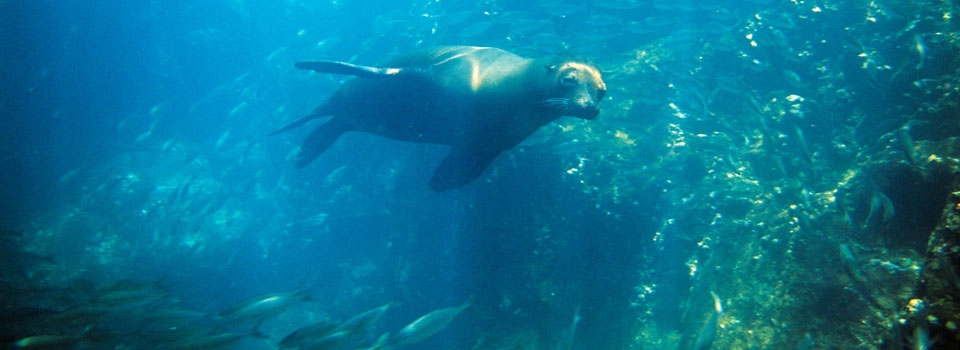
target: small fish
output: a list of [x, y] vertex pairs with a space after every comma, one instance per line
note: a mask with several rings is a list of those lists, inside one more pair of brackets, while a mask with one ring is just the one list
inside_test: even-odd
[[561, 338], [556, 347], [557, 350], [569, 350], [573, 348], [575, 336], [576, 329], [579, 323], [581, 318], [580, 313], [580, 306], [578, 305], [575, 310], [573, 318], [569, 327], [563, 334]]
[[47, 349], [71, 349], [80, 347], [86, 345], [95, 345], [86, 339], [87, 335], [95, 326], [88, 326], [82, 330], [81, 334], [71, 335], [59, 335], [45, 334], [26, 337], [13, 342], [9, 347], [11, 349], [30, 349], [34, 350]]
[[722, 304], [719, 298], [715, 293], [711, 292], [714, 302], [714, 312], [704, 325], [698, 335], [694, 348], [697, 350], [706, 350], [711, 348], [712, 344], [716, 337], [716, 333], [719, 326], [719, 321], [723, 313]]
[[133, 308], [154, 305], [168, 298], [170, 293], [162, 287], [157, 285], [130, 281], [120, 281], [101, 287], [97, 292], [96, 296], [91, 301], [93, 305], [111, 308]]
[[804, 208], [808, 209], [812, 209], [813, 207], [813, 203], [811, 199], [811, 194], [810, 196], [811, 191], [804, 187], [802, 188], [801, 189], [801, 197], [803, 201]]
[[807, 350], [816, 349], [816, 344], [814, 341], [810, 332], [807, 332], [804, 337], [798, 345], [797, 349], [800, 350]]
[[197, 217], [203, 217], [215, 212], [224, 206], [226, 203], [233, 195], [224, 185], [211, 197], [207, 196], [208, 197], [202, 200], [198, 199], [190, 204], [190, 211], [196, 214]]
[[855, 281], [860, 282], [864, 282], [865, 280], [859, 268], [859, 265], [855, 257], [849, 247], [845, 244], [841, 244], [839, 248], [840, 249], [841, 257], [843, 264], [847, 271]]
[[143, 325], [143, 329], [156, 330], [166, 330], [174, 328], [179, 328], [200, 323], [206, 314], [198, 311], [168, 307], [150, 311], [142, 315], [139, 315], [139, 320]]
[[788, 69], [784, 69], [782, 73], [786, 81], [792, 86], [796, 88], [802, 88], [800, 89], [806, 88], [806, 84], [797, 72]]
[[472, 295], [466, 302], [459, 306], [435, 310], [419, 318], [406, 326], [397, 333], [396, 338], [397, 342], [404, 345], [416, 344], [430, 337], [445, 328], [452, 321], [464, 310], [470, 306], [475, 298]]
[[220, 313], [219, 318], [224, 321], [237, 322], [252, 320], [256, 322], [251, 331], [253, 335], [260, 335], [259, 327], [267, 318], [278, 315], [297, 302], [309, 300], [309, 295], [303, 291], [274, 293], [259, 295], [242, 302], [236, 304]]
[[763, 129], [769, 131], [769, 129], [766, 125], [765, 118], [763, 118], [766, 114], [763, 107], [761, 107], [760, 102], [752, 91], [751, 93], [747, 93], [749, 105], [757, 115], [761, 117], [761, 122], [763, 126]]
[[240, 303], [236, 304], [220, 313], [219, 317], [229, 320], [263, 316], [278, 313], [294, 303], [306, 297], [301, 292], [285, 293], [274, 293], [259, 295]]
[[882, 267], [892, 274], [899, 272], [910, 272], [910, 270], [899, 266], [891, 262], [877, 259], [870, 259], [870, 265]]
[[247, 106], [248, 106], [246, 102], [242, 102], [237, 105], [231, 109], [231, 110], [228, 114], [232, 117], [244, 112], [247, 108]]
[[147, 130], [147, 131], [142, 133], [135, 138], [136, 143], [144, 143], [147, 139], [151, 137], [152, 135], [153, 130], [152, 129], [151, 130]]
[[266, 61], [273, 61], [278, 57], [287, 52], [287, 47], [283, 46], [273, 51], [269, 54], [265, 60]]
[[923, 70], [926, 58], [926, 54], [927, 50], [923, 40], [922, 35], [918, 34], [914, 36], [914, 49], [918, 55], [918, 62], [915, 66], [915, 70], [919, 71]]
[[863, 224], [863, 230], [865, 231], [879, 229], [892, 220], [895, 215], [895, 209], [892, 200], [882, 192], [876, 191], [872, 197], [869, 210], [868, 215]]
[[926, 317], [919, 317], [917, 326], [913, 329], [912, 337], [910, 340], [912, 344], [912, 349], [917, 350], [926, 350], [931, 349], [932, 344], [929, 335], [929, 326], [927, 323]]
[[344, 336], [355, 337], [364, 334], [370, 327], [374, 323], [391, 307], [392, 303], [389, 303], [384, 305], [374, 308], [354, 316], [337, 326], [332, 333], [343, 332]]
[[789, 42], [786, 37], [786, 35], [780, 30], [775, 28], [771, 30], [771, 34], [777, 46], [784, 49], [788, 50], [790, 49]]
[[0, 229], [0, 240], [13, 243], [16, 242], [21, 242], [23, 239], [23, 234], [21, 231], [4, 228]]
[[292, 349], [306, 347], [332, 334], [337, 327], [337, 324], [326, 321], [322, 321], [306, 326], [302, 327], [294, 331], [284, 338], [281, 341], [278, 346], [283, 349]]
[[773, 156], [773, 164], [776, 168], [782, 175], [786, 177], [791, 175], [787, 170], [783, 157], [777, 156]]
[[177, 203], [185, 200], [187, 196], [194, 181], [194, 177], [192, 175], [189, 180], [185, 183], [174, 188], [169, 195], [166, 202], [168, 205]]
[[347, 167], [346, 165], [337, 168], [330, 172], [324, 179], [324, 186], [340, 186], [343, 182], [345, 171]]
[[911, 165], [919, 166], [919, 163], [917, 159], [916, 154], [914, 150], [914, 142], [909, 134], [910, 128], [908, 126], [903, 128], [898, 131], [898, 136], [899, 144], [906, 155]]
[[174, 342], [171, 348], [182, 349], [232, 349], [246, 337], [242, 334], [226, 332], [222, 333], [199, 334]]
[[811, 152], [802, 130], [798, 125], [794, 125], [795, 131], [800, 149], [804, 158], [807, 162], [811, 164], [813, 163], [812, 152]]
[[[843, 218], [842, 219], [844, 224], [851, 230], [856, 230], [857, 226], [852, 217], [849, 211], [843, 210], [842, 209], [843, 214]], [[843, 207], [840, 208], [843, 209]]]
[[67, 187], [67, 185], [72, 184], [76, 178], [78, 174], [82, 171], [82, 167], [68, 171], [57, 180], [57, 186], [63, 188]]
[[13, 349], [56, 349], [73, 348], [78, 346], [82, 342], [83, 338], [80, 336], [45, 335], [38, 335], [20, 339], [14, 342], [10, 348]]
[[389, 349], [393, 349], [387, 345], [387, 343], [390, 337], [390, 333], [388, 332], [383, 334], [378, 338], [374, 344], [369, 347], [356, 349], [357, 350], [370, 350]]
[[214, 148], [215, 152], [219, 152], [222, 148], [230, 136], [230, 131], [228, 130], [222, 134], [217, 140]]

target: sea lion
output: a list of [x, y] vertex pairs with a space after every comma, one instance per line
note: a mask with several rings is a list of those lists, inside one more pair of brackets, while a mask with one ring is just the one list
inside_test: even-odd
[[362, 66], [341, 62], [321, 61], [297, 62], [294, 67], [324, 73], [353, 75], [359, 77], [348, 81], [311, 113], [278, 130], [274, 134], [298, 127], [313, 119], [330, 116], [329, 120], [316, 128], [302, 143], [295, 167], [304, 167], [331, 146], [346, 131], [361, 131], [403, 141], [449, 145], [453, 148], [435, 171], [428, 187], [436, 191], [444, 191], [461, 187], [477, 177], [502, 152], [515, 146], [543, 125], [565, 115], [594, 120], [599, 112], [599, 103], [606, 91], [600, 71], [596, 66], [577, 56], [566, 54], [534, 59], [524, 58], [501, 49], [487, 47], [447, 46], [424, 49], [396, 58], [379, 67]]

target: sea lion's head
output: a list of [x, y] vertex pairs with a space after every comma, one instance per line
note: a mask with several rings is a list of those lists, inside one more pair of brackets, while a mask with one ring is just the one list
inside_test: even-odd
[[546, 64], [547, 73], [552, 79], [550, 88], [546, 99], [542, 101], [542, 105], [550, 109], [557, 111], [560, 115], [577, 117], [584, 119], [595, 119], [599, 112], [599, 103], [605, 95], [606, 87], [599, 70], [596, 66], [582, 59], [560, 59], [554, 64]]

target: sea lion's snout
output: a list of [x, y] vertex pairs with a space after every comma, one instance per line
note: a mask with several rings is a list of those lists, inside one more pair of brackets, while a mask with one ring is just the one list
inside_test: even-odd
[[577, 112], [573, 116], [588, 120], [594, 119], [599, 115], [600, 109], [598, 104], [591, 96], [586, 98], [577, 100], [576, 102], [577, 108]]
[[595, 119], [599, 115], [600, 109], [598, 104], [594, 102], [591, 101], [584, 106], [585, 108], [585, 113], [583, 119], [591, 120]]
[[591, 98], [587, 98], [585, 99], [572, 99], [564, 114], [570, 116], [588, 120], [595, 119], [600, 112], [600, 106]]
[[[557, 72], [557, 80], [561, 97], [549, 99], [555, 101], [563, 101], [563, 103], [554, 103], [559, 107], [561, 114], [589, 120], [595, 119], [600, 112], [599, 103], [604, 97], [606, 88], [599, 70], [592, 64], [571, 61], [562, 64]], [[550, 66], [549, 69], [556, 66]]]

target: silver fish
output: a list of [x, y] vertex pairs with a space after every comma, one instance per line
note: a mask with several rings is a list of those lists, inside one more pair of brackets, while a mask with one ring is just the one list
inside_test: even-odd
[[465, 303], [457, 307], [444, 308], [433, 311], [419, 318], [406, 326], [397, 333], [396, 339], [399, 344], [408, 345], [418, 343], [430, 337], [445, 328], [452, 321], [464, 310], [472, 304], [474, 298], [472, 295]]
[[374, 323], [389, 309], [392, 304], [388, 303], [354, 316], [337, 326], [331, 334], [339, 332], [345, 332], [345, 335], [352, 337], [359, 335], [366, 331]]
[[261, 335], [258, 327], [268, 318], [281, 314], [289, 307], [300, 301], [309, 300], [309, 295], [303, 291], [296, 291], [294, 292], [271, 293], [257, 296], [235, 305], [225, 310], [218, 315], [221, 320], [232, 322], [255, 321], [250, 334]]
[[568, 350], [573, 349], [574, 342], [576, 329], [579, 323], [581, 318], [580, 313], [580, 306], [578, 305], [575, 310], [573, 318], [569, 327], [563, 334], [560, 340], [557, 344], [556, 349], [559, 350]]
[[723, 313], [722, 304], [719, 298], [715, 293], [711, 292], [714, 302], [715, 311], [704, 325], [698, 335], [695, 345], [695, 349], [700, 350], [706, 350], [711, 348], [712, 344], [716, 337], [716, 333], [719, 326], [719, 320]]
[[318, 341], [330, 335], [338, 325], [327, 321], [322, 321], [310, 325], [299, 328], [281, 340], [278, 347], [282, 349], [294, 349], [304, 347]]
[[914, 147], [914, 142], [910, 135], [910, 128], [909, 126], [902, 128], [898, 131], [898, 140], [903, 152], [906, 154], [907, 158], [911, 165], [918, 166], [919, 164]]
[[879, 229], [892, 220], [895, 215], [895, 209], [892, 200], [882, 192], [876, 191], [872, 196], [868, 215], [863, 224], [863, 230], [866, 231]]
[[862, 274], [860, 270], [859, 265], [853, 253], [847, 245], [841, 244], [839, 247], [843, 264], [847, 271], [855, 281], [862, 282], [866, 280]]

